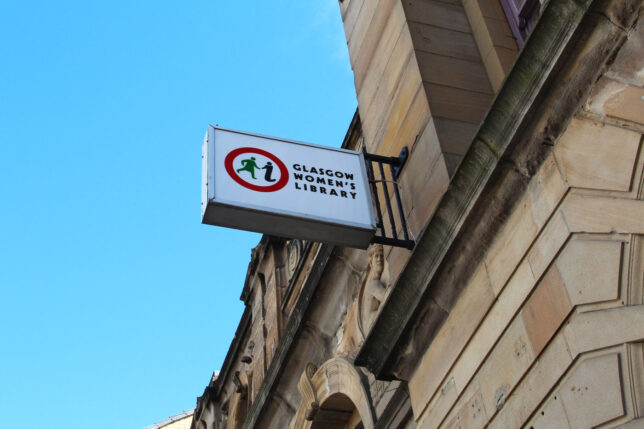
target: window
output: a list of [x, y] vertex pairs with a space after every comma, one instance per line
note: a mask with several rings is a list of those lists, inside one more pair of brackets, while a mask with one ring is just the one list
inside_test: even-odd
[[541, 4], [540, 0], [500, 0], [509, 22], [511, 28], [520, 48], [523, 45], [534, 25], [538, 17]]

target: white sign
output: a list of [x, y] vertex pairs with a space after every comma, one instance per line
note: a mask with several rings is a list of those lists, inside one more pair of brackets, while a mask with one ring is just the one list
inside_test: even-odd
[[332, 148], [274, 138], [209, 126], [203, 146], [202, 223], [254, 231], [284, 237], [314, 240], [355, 247], [366, 248], [375, 232], [375, 225], [367, 176], [363, 156], [360, 152]]

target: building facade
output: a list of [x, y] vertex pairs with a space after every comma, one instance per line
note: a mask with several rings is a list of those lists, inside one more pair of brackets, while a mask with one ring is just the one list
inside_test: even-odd
[[152, 425], [146, 427], [143, 429], [189, 429], [192, 425], [194, 409], [192, 410], [188, 410], [178, 414], [172, 416], [162, 421], [156, 423]]
[[[409, 232], [416, 242], [414, 249], [375, 244], [366, 251], [265, 235], [253, 251], [241, 297], [246, 307], [218, 378], [213, 378], [198, 401], [191, 428], [515, 428], [644, 427], [644, 157], [642, 150], [644, 127], [644, 29], [642, 0], [343, 0], [339, 1], [358, 97], [358, 108], [342, 147], [395, 157], [406, 147], [410, 154], [398, 177]], [[390, 228], [388, 213], [383, 213], [383, 229]], [[377, 181], [394, 180], [386, 174]]]

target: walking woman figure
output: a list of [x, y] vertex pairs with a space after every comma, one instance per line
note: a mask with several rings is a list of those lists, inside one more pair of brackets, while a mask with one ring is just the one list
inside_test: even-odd
[[255, 162], [255, 157], [251, 157], [250, 159], [245, 159], [241, 161], [242, 167], [242, 168], [236, 170], [236, 172], [245, 171], [246, 171], [250, 172], [253, 179], [256, 179], [254, 172], [255, 168], [259, 168], [257, 164]]

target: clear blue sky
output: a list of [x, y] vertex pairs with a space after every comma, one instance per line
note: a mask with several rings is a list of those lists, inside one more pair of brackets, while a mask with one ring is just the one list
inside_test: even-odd
[[243, 309], [239, 298], [250, 254], [261, 235], [200, 225], [200, 150], [207, 123], [338, 147], [357, 106], [337, 0], [209, 1], [2, 1], [0, 12], [0, 428], [142, 428], [195, 405], [213, 370], [220, 368]]

